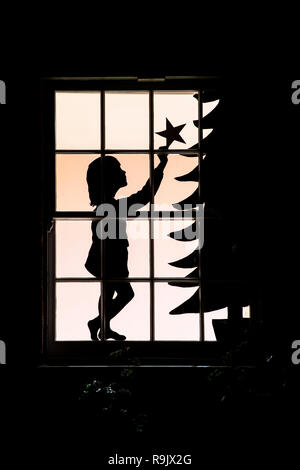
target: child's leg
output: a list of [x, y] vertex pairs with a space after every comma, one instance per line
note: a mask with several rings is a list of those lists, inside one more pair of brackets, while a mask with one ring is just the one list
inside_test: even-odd
[[131, 301], [134, 296], [134, 292], [130, 284], [131, 283], [123, 282], [125, 283], [119, 282], [121, 283], [113, 283], [114, 289], [117, 293], [117, 296], [113, 299], [112, 299], [109, 307], [106, 312], [109, 319], [109, 321], [113, 318]]
[[[105, 301], [105, 323], [106, 337], [120, 340], [124, 340], [125, 336], [119, 334], [111, 330], [110, 325], [111, 319], [115, 317], [130, 301], [134, 296], [134, 291], [129, 283], [122, 283], [106, 282], [105, 285], [105, 293], [104, 297]], [[96, 317], [88, 322], [88, 326], [90, 330], [91, 335], [91, 339], [98, 340], [98, 333], [101, 327], [101, 297], [100, 295], [98, 306], [99, 316]], [[113, 298], [115, 292], [117, 292], [116, 298]]]
[[88, 322], [88, 327], [90, 331], [90, 335], [92, 340], [97, 341], [98, 339], [98, 332], [101, 327], [101, 295], [99, 298], [98, 305], [98, 309], [99, 315]]
[[[120, 334], [115, 331], [112, 330], [110, 326], [110, 321], [112, 317], [112, 312], [115, 312], [115, 302], [117, 298], [118, 298], [118, 294], [116, 298], [116, 299], [113, 299], [114, 294], [117, 289], [116, 288], [116, 284], [114, 283], [106, 283], [105, 290], [105, 297], [104, 295], [105, 303], [105, 338], [107, 339], [111, 338], [117, 340], [125, 340], [126, 338], [125, 336]], [[123, 308], [122, 306], [119, 311]]]
[[[110, 329], [110, 312], [112, 309], [113, 302], [113, 298], [115, 291], [115, 287], [113, 282], [106, 282], [104, 285], [105, 293], [104, 291], [105, 306], [104, 304], [105, 320], [105, 327], [106, 329]], [[100, 313], [100, 304], [99, 306], [99, 315]]]

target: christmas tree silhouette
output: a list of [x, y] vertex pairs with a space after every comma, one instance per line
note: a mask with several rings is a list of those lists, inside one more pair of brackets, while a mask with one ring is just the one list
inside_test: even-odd
[[[177, 202], [174, 206], [179, 203], [183, 208], [185, 204], [191, 205], [193, 210], [200, 204], [205, 202], [204, 212], [205, 226], [205, 243], [200, 253], [199, 246], [186, 257], [168, 264], [178, 268], [196, 268], [185, 278], [199, 278], [189, 282], [175, 281], [169, 282], [169, 285], [182, 288], [199, 286], [198, 290], [188, 299], [169, 313], [173, 315], [204, 312], [216, 310], [225, 306], [228, 301], [228, 292], [224, 285], [215, 283], [213, 289], [206, 279], [218, 277], [228, 277], [224, 270], [224, 265], [228, 266], [227, 259], [230, 255], [229, 251], [230, 243], [224, 226], [224, 222], [207, 191], [206, 184], [206, 174], [209, 169], [209, 162], [213, 159], [213, 155], [220, 152], [222, 143], [219, 130], [220, 117], [222, 113], [222, 105], [219, 100], [219, 96], [213, 91], [203, 91], [201, 95], [201, 106], [205, 103], [213, 107], [218, 99], [217, 104], [214, 109], [201, 119], [202, 135], [201, 144], [201, 152], [205, 157], [201, 162], [201, 176], [199, 165], [188, 174], [175, 178], [179, 181], [199, 182], [201, 191], [197, 188], [192, 194], [185, 199]], [[185, 230], [170, 233], [170, 237], [178, 239], [184, 242], [192, 240], [185, 237]], [[196, 240], [196, 221], [188, 228], [193, 230]], [[199, 120], [194, 120], [194, 125], [199, 129]], [[194, 144], [189, 150], [198, 149], [198, 144]], [[201, 296], [199, 277], [201, 271]], [[190, 154], [181, 154], [190, 159]], [[198, 100], [198, 93], [193, 97]], [[209, 133], [210, 129], [214, 131]]]
[[[212, 312], [228, 307], [228, 320], [212, 320], [217, 339], [224, 337], [222, 332], [223, 326], [227, 327], [227, 334], [235, 336], [237, 331], [242, 331], [247, 319], [243, 319], [242, 307], [251, 304], [251, 297], [249, 289], [245, 264], [245, 254], [243, 250], [243, 237], [239, 231], [236, 215], [231, 206], [232, 196], [238, 197], [238, 193], [232, 193], [228, 185], [237, 170], [230, 159], [230, 149], [234, 144], [234, 123], [227, 123], [224, 102], [224, 96], [213, 90], [202, 90], [200, 98], [201, 111], [200, 115], [201, 123], [197, 120], [193, 121], [194, 125], [199, 129], [201, 158], [200, 164], [187, 174], [175, 178], [180, 182], [198, 182], [198, 188], [186, 198], [173, 204], [176, 209], [184, 208], [183, 204], [189, 204], [194, 212], [199, 204], [203, 204], [204, 224], [204, 243], [202, 247], [198, 246], [194, 251], [183, 258], [169, 263], [173, 267], [194, 269], [186, 277], [187, 281], [171, 281], [169, 285], [181, 288], [198, 287], [195, 293], [180, 305], [168, 312], [172, 315]], [[185, 237], [185, 230], [192, 229], [197, 240], [196, 221], [189, 227], [169, 234], [169, 236], [182, 242], [191, 241], [191, 237]], [[180, 154], [188, 158], [199, 158], [191, 152]], [[199, 152], [199, 147], [197, 143], [188, 149]], [[198, 100], [198, 93], [193, 97]], [[178, 126], [179, 133], [182, 127]]]

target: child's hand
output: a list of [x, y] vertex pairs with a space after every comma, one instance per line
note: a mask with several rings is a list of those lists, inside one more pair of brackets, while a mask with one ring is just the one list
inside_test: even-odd
[[[164, 164], [164, 166], [165, 166], [168, 160], [168, 154], [166, 153], [159, 153], [158, 156], [160, 160], [160, 162]], [[162, 146], [158, 148], [160, 149], [158, 150], [163, 150], [168, 148], [166, 146]]]

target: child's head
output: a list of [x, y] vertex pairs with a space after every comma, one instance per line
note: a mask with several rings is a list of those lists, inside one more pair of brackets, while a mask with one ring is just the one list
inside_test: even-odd
[[[90, 202], [92, 206], [97, 206], [113, 197], [119, 189], [127, 184], [126, 175], [125, 171], [121, 169], [119, 161], [112, 156], [107, 155], [107, 156], [97, 158], [89, 165], [87, 173], [87, 179]], [[104, 186], [101, 188], [101, 183]]]

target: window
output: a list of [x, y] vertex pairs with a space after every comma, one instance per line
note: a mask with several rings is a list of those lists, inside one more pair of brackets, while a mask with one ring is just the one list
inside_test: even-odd
[[[206, 155], [203, 143], [213, 130], [201, 125], [202, 119], [218, 106], [219, 99], [206, 99], [198, 79], [192, 83], [176, 81], [159, 87], [154, 83], [94, 83], [60, 81], [52, 83], [48, 91], [48, 106], [53, 108], [48, 118], [49, 128], [55, 131], [55, 145], [48, 151], [47, 162], [51, 176], [48, 189], [51, 196], [51, 185], [55, 188], [48, 217], [51, 227], [48, 233], [48, 275], [47, 338], [48, 350], [59, 352], [62, 345], [78, 352], [85, 346], [89, 348], [114, 348], [124, 336], [131, 345], [152, 346], [164, 343], [165, 352], [176, 344], [180, 348], [216, 340], [212, 320], [227, 318], [227, 306], [223, 305], [204, 313], [201, 279], [201, 244], [199, 238], [204, 229], [203, 209], [200, 179], [202, 165]], [[119, 237], [99, 239], [99, 230], [114, 224], [117, 233], [126, 222], [126, 232], [120, 243]], [[138, 211], [119, 214], [121, 201], [140, 203]], [[119, 207], [113, 215], [99, 211], [100, 205], [113, 199], [113, 208]], [[98, 200], [90, 196], [97, 178]], [[93, 268], [89, 267], [88, 259], [91, 254]], [[108, 322], [110, 311], [113, 318]]]

